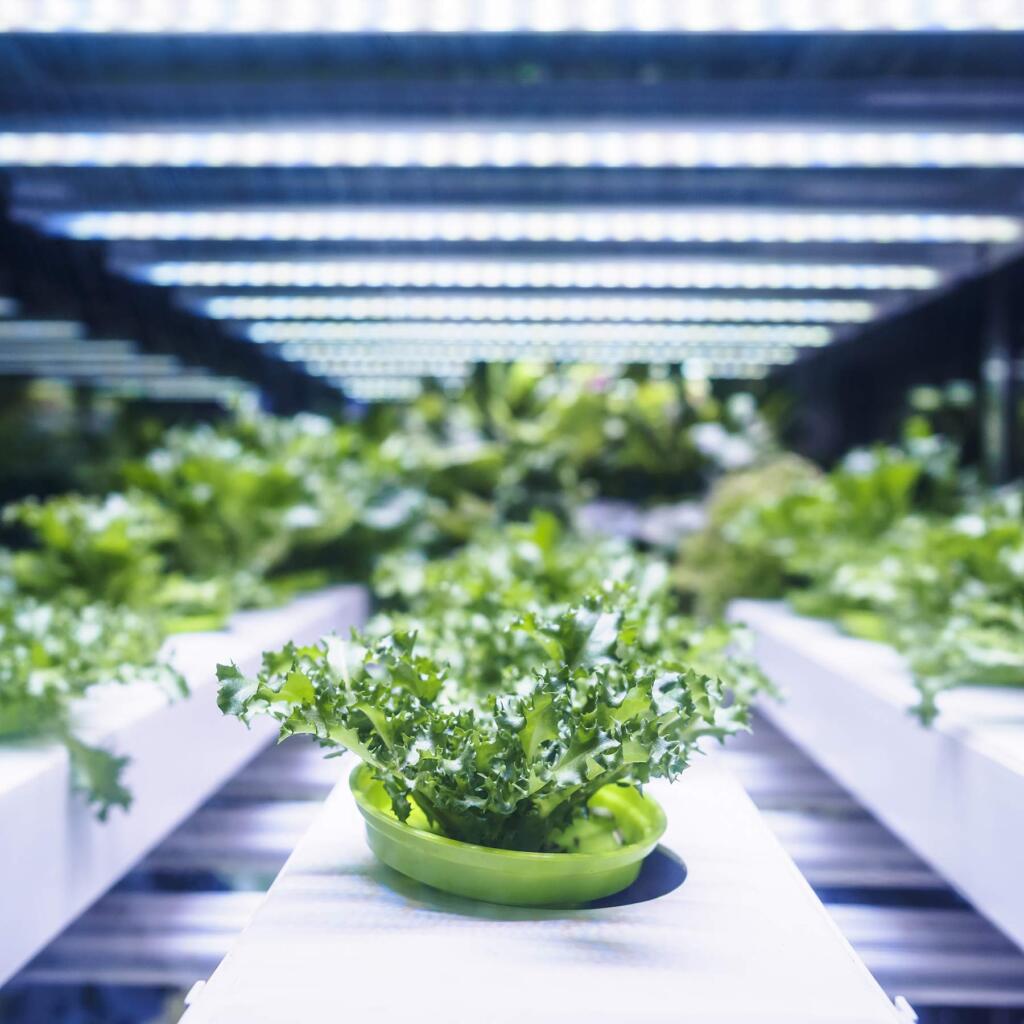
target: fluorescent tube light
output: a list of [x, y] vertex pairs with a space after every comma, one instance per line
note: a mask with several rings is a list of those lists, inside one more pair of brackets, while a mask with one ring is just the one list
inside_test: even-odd
[[815, 346], [827, 344], [832, 338], [831, 328], [818, 324], [760, 324], [738, 323], [690, 324], [616, 324], [594, 323], [568, 324], [493, 324], [417, 322], [373, 323], [277, 321], [253, 323], [245, 328], [246, 337], [258, 343], [319, 342], [380, 344], [398, 342], [441, 344], [459, 341], [471, 343], [578, 345], [593, 343], [675, 344], [686, 342], [777, 342], [785, 344]]
[[321, 0], [317, 2], [270, 3], [265, 0], [209, 0], [187, 3], [176, 0], [77, 0], [6, 0], [0, 15], [0, 30], [7, 32], [131, 34], [402, 34], [583, 33], [675, 33], [1000, 31], [1024, 28], [1024, 5], [1018, 0], [799, 0], [634, 0], [415, 0]]
[[30, 132], [0, 131], [0, 166], [329, 167], [484, 167], [763, 168], [1024, 167], [1024, 132], [962, 129], [836, 128], [727, 125], [691, 127], [625, 124], [597, 128], [587, 123], [491, 124], [455, 126], [448, 122], [430, 126], [380, 127], [376, 125], [297, 129]]
[[906, 264], [807, 263], [702, 259], [580, 258], [570, 260], [536, 259], [357, 259], [326, 261], [164, 262], [124, 268], [131, 276], [154, 284], [185, 287], [402, 288], [622, 289], [827, 290], [922, 290], [939, 286], [943, 276], [930, 266]]
[[[508, 207], [490, 210], [462, 207], [332, 207], [165, 210], [105, 210], [56, 214], [40, 218], [44, 229], [85, 239], [278, 241], [493, 242], [525, 241], [578, 243], [595, 242], [707, 243], [792, 242], [1006, 244], [1021, 238], [1021, 220], [1006, 215], [925, 211], [884, 212], [869, 210], [814, 211], [805, 209], [749, 207], [572, 207], [564, 208]], [[309, 266], [295, 272], [310, 273]]]
[[570, 296], [543, 294], [521, 297], [468, 295], [412, 296], [395, 295], [366, 297], [328, 296], [219, 296], [200, 301], [198, 309], [216, 319], [252, 320], [435, 321], [501, 322], [505, 321], [638, 322], [662, 321], [801, 322], [863, 323], [875, 315], [873, 303], [860, 300], [750, 299], [634, 295], [620, 296]]

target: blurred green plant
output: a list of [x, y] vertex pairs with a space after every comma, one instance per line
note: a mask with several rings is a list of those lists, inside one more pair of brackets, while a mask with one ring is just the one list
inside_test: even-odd
[[994, 494], [980, 488], [974, 475], [959, 469], [957, 447], [916, 420], [909, 422], [903, 446], [852, 452], [836, 469], [824, 474], [789, 456], [721, 482], [712, 495], [706, 529], [684, 541], [675, 573], [676, 583], [704, 615], [718, 613], [733, 596], [786, 597], [798, 612], [833, 620], [854, 635], [891, 644], [906, 655], [921, 694], [916, 711], [926, 723], [936, 716], [941, 691], [959, 685], [1024, 685], [1024, 535], [1024, 494], [1019, 487]]

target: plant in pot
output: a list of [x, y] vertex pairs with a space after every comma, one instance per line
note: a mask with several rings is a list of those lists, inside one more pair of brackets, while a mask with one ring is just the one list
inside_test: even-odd
[[746, 726], [746, 700], [728, 699], [720, 682], [685, 665], [644, 652], [623, 612], [605, 609], [597, 598], [543, 621], [527, 614], [515, 625], [534, 639], [543, 657], [532, 660], [528, 674], [502, 692], [467, 702], [467, 687], [442, 663], [417, 651], [415, 635], [400, 632], [372, 641], [357, 637], [350, 644], [332, 638], [312, 647], [289, 646], [265, 656], [262, 670], [251, 679], [232, 666], [219, 666], [221, 710], [244, 719], [265, 713], [280, 721], [282, 736], [311, 732], [326, 748], [351, 750], [362, 762], [351, 775], [351, 789], [366, 823], [369, 845], [384, 863], [426, 884], [470, 898], [515, 905], [580, 904], [627, 888], [666, 827], [662, 810], [640, 787], [653, 778], [676, 778], [703, 736], [723, 737]]

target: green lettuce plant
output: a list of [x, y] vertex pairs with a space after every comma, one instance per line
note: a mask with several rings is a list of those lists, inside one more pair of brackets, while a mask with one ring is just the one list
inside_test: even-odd
[[315, 647], [288, 646], [265, 657], [262, 671], [250, 679], [232, 665], [218, 667], [221, 710], [247, 720], [264, 713], [280, 721], [282, 734], [311, 733], [328, 749], [354, 751], [384, 784], [396, 816], [404, 822], [415, 805], [436, 831], [452, 839], [503, 849], [546, 851], [571, 850], [573, 830], [588, 818], [587, 800], [601, 787], [612, 784], [640, 786], [652, 779], [678, 776], [704, 736], [723, 738], [746, 726], [746, 702], [735, 698], [729, 703], [722, 683], [671, 657], [651, 658], [638, 646], [636, 633], [620, 613], [604, 611], [599, 597], [545, 621], [526, 615], [515, 627], [533, 636], [544, 656], [505, 690], [469, 705], [457, 697], [474, 686], [465, 679], [452, 682], [452, 667], [418, 652], [415, 635], [395, 633], [373, 642], [357, 639], [353, 648], [327, 641]]
[[973, 475], [958, 472], [955, 448], [914, 423], [902, 447], [855, 452], [827, 475], [787, 458], [723, 481], [713, 496], [706, 529], [684, 543], [674, 578], [702, 612], [718, 612], [731, 597], [786, 597], [799, 613], [831, 619], [854, 635], [891, 644], [906, 656], [920, 695], [915, 711], [927, 723], [938, 713], [938, 695], [949, 687], [967, 685], [1024, 685], [1024, 648], [1019, 627], [1024, 618], [1024, 501], [1020, 488], [990, 495], [980, 490]]
[[102, 820], [113, 806], [129, 807], [131, 796], [121, 781], [126, 760], [82, 738], [75, 715], [75, 703], [96, 685], [146, 679], [160, 684], [173, 694], [184, 694], [184, 682], [158, 658], [162, 632], [151, 618], [122, 607], [93, 604], [76, 607], [46, 602], [7, 590], [0, 595], [0, 740], [55, 739], [65, 746], [69, 754], [73, 787], [91, 803]]

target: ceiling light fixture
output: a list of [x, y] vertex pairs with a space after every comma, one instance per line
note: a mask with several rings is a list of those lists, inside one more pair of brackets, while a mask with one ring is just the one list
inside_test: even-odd
[[[906, 243], [1007, 244], [1022, 237], [1021, 220], [1000, 214], [854, 210], [818, 211], [808, 209], [748, 207], [578, 207], [562, 208], [510, 207], [484, 210], [465, 207], [398, 207], [360, 207], [80, 211], [38, 216], [29, 211], [21, 216], [52, 232], [84, 239], [261, 241], [469, 242], [650, 243]], [[257, 274], [267, 267], [295, 266], [293, 273], [342, 273], [328, 268], [345, 265], [344, 260], [325, 263], [207, 263], [161, 264], [157, 267], [225, 267], [224, 273]]]
[[495, 343], [501, 345], [570, 345], [628, 343], [641, 345], [674, 344], [689, 342], [737, 343], [750, 342], [773, 342], [803, 346], [820, 346], [832, 341], [833, 330], [822, 324], [761, 324], [739, 323], [628, 324], [598, 323], [562, 324], [527, 324], [517, 323], [495, 324], [416, 322], [354, 323], [330, 321], [276, 321], [252, 323], [244, 328], [245, 336], [257, 343], [316, 342], [380, 344], [407, 342], [426, 345], [461, 342], [474, 344]]
[[811, 3], [789, 0], [696, 0], [686, 3], [648, 1], [628, 3], [611, 0], [441, 0], [347, 0], [340, 2], [278, 4], [216, 0], [184, 4], [171, 0], [77, 0], [6, 0], [0, 16], [0, 30], [8, 32], [52, 33], [149, 34], [446, 34], [535, 33], [543, 34], [670, 33], [999, 31], [1024, 28], [1024, 4], [1019, 0], [920, 0], [916, 2], [821, 0]]
[[732, 124], [692, 127], [625, 124], [596, 128], [586, 123], [492, 124], [457, 126], [448, 123], [398, 128], [373, 125], [299, 129], [23, 132], [0, 132], [0, 166], [324, 167], [535, 168], [557, 167], [654, 168], [763, 168], [1024, 167], [1024, 132], [972, 129], [830, 128]]
[[467, 295], [413, 296], [394, 295], [365, 297], [333, 296], [218, 296], [197, 302], [196, 307], [211, 318], [239, 320], [291, 320], [489, 322], [523, 321], [530, 322], [709, 322], [713, 321], [802, 323], [811, 322], [863, 323], [875, 316], [874, 304], [861, 300], [795, 299], [747, 299], [642, 295], [610, 296], [578, 296], [545, 293], [523, 297]]

